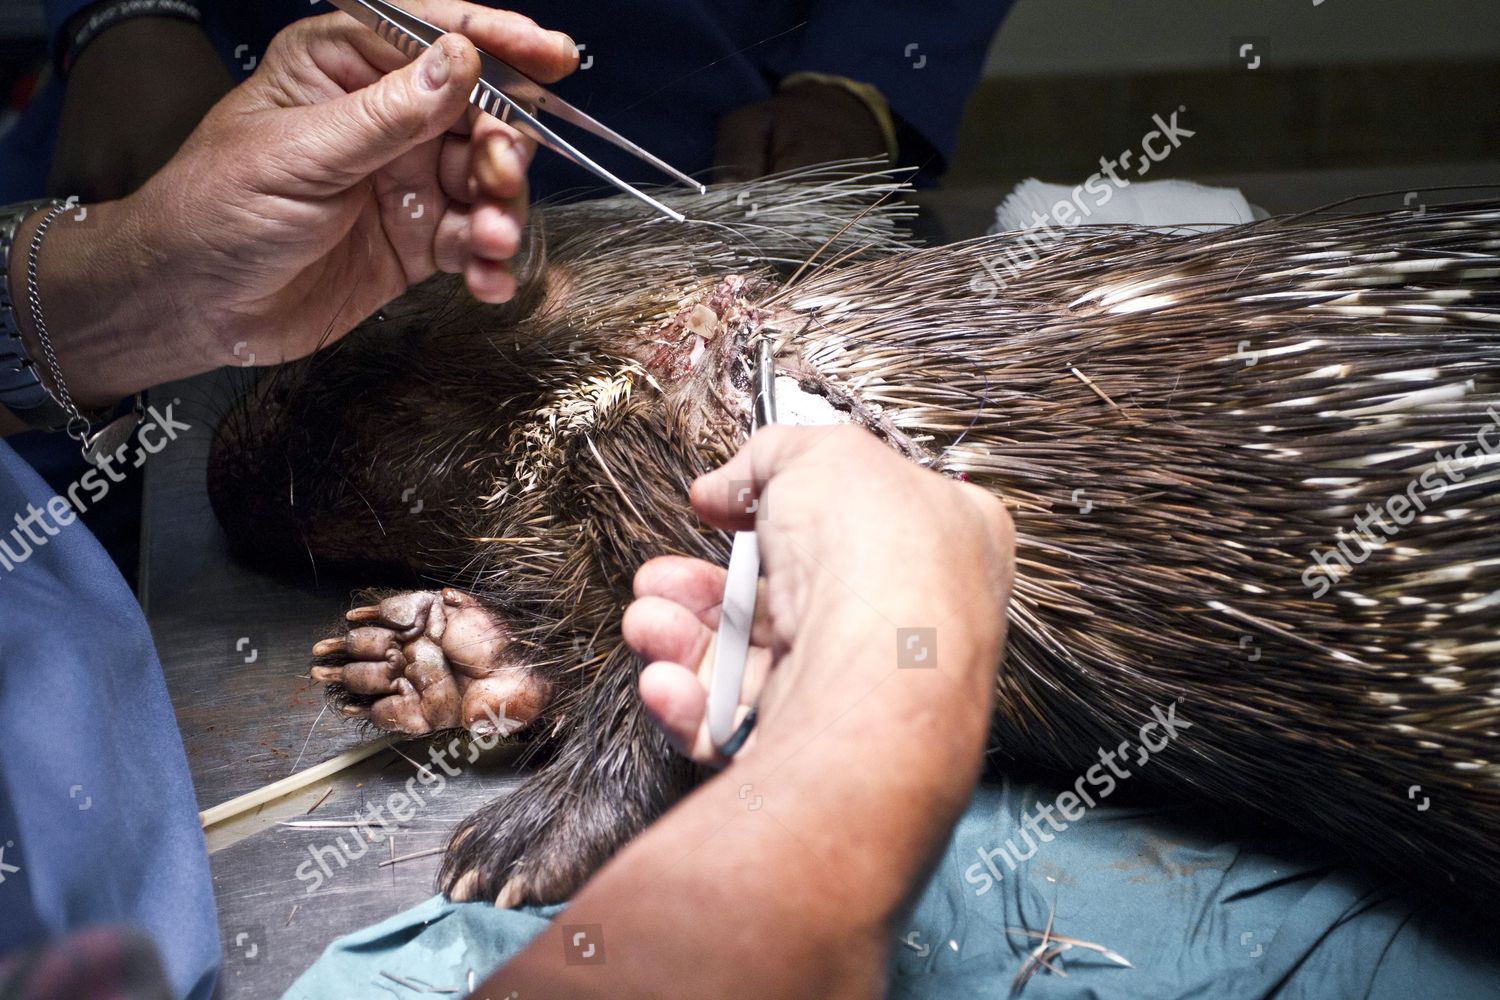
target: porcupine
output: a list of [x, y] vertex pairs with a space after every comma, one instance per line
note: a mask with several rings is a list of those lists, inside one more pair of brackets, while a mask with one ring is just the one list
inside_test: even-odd
[[[988, 487], [1009, 505], [1017, 528], [1018, 568], [992, 742], [998, 756], [1078, 773], [1174, 702], [1194, 729], [1136, 779], [1195, 797], [1266, 812], [1400, 875], [1443, 884], [1486, 907], [1500, 885], [1500, 670], [1490, 664], [1500, 648], [1500, 461], [1484, 444], [1490, 422], [1500, 445], [1500, 204], [1484, 203], [1366, 215], [1305, 215], [1198, 233], [1092, 226], [1061, 232], [1035, 254], [1017, 233], [920, 250], [902, 242], [884, 180], [816, 172], [683, 199], [691, 224], [658, 222], [623, 200], [544, 209], [531, 224], [534, 263], [512, 304], [479, 307], [450, 279], [419, 288], [336, 348], [270, 378], [221, 427], [209, 473], [215, 511], [244, 552], [415, 574], [444, 588], [397, 593], [350, 613], [352, 630], [318, 644], [314, 676], [330, 684], [346, 712], [410, 734], [478, 723], [498, 705], [553, 752], [523, 787], [481, 809], [455, 832], [440, 878], [449, 894], [515, 903], [562, 900], [696, 779], [643, 716], [634, 687], [639, 664], [617, 631], [635, 567], [664, 552], [724, 561], [728, 540], [698, 524], [684, 498], [690, 479], [724, 461], [744, 439], [751, 419], [746, 345], [772, 336], [780, 374], [923, 466]], [[1350, 543], [1399, 494], [1409, 519], [1358, 559]], [[1027, 261], [1001, 288], [994, 261]], [[423, 515], [406, 514], [409, 485], [421, 484]], [[828, 265], [786, 272], [813, 253]]]

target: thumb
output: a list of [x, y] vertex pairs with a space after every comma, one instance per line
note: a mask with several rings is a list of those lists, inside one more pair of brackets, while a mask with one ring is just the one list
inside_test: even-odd
[[771, 425], [755, 432], [735, 456], [723, 466], [696, 479], [690, 487], [689, 498], [694, 509], [706, 522], [726, 530], [754, 530], [758, 516], [763, 515], [762, 495], [771, 480], [833, 434], [842, 433], [825, 427], [796, 427], [785, 425]]
[[465, 36], [450, 33], [443, 36], [416, 60], [365, 87], [328, 102], [303, 107], [289, 127], [296, 139], [292, 144], [301, 156], [301, 171], [306, 180], [349, 187], [416, 146], [444, 133], [468, 110], [468, 97], [479, 79], [480, 61], [474, 45]]

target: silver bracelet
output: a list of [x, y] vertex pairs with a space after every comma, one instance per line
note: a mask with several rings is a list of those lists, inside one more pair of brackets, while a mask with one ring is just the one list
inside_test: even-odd
[[13, 246], [18, 232], [28, 218], [58, 202], [49, 199], [13, 204], [0, 209], [0, 401], [10, 412], [33, 428], [50, 431], [63, 430], [69, 417], [53, 400], [40, 377], [37, 366], [21, 334], [17, 315], [19, 303], [24, 297], [20, 288], [11, 289], [11, 259]]
[[65, 209], [65, 205], [55, 204], [48, 209], [33, 232], [27, 262], [27, 292], [34, 335], [41, 347], [52, 377], [52, 385], [46, 387], [56, 403], [68, 414], [67, 434], [81, 442], [89, 424], [72, 401], [51, 343], [43, 314], [38, 287], [38, 265], [40, 248], [44, 237], [53, 220]]
[[71, 398], [50, 339], [42, 308], [38, 280], [39, 255], [44, 236], [55, 218], [69, 207], [66, 203], [55, 203], [44, 214], [32, 236], [27, 261], [27, 294], [32, 325], [36, 340], [41, 348], [51, 376], [51, 386], [41, 380], [49, 396], [67, 414], [66, 433], [79, 444], [82, 457], [92, 465], [100, 466], [130, 439], [143, 417], [140, 395], [135, 396], [131, 411], [114, 417], [97, 432], [92, 430], [94, 421], [81, 412]]

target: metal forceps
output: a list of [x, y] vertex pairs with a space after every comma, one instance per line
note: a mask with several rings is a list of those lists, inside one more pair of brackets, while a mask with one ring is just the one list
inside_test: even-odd
[[[760, 562], [757, 537], [755, 531], [739, 531], [734, 534], [720, 614], [707, 707], [709, 734], [715, 749], [725, 757], [732, 756], [741, 748], [756, 723], [757, 707], [753, 706], [738, 727], [733, 724], [747, 662], [759, 580]], [[775, 366], [771, 339], [765, 338], [759, 342], [754, 369], [753, 432], [777, 421], [775, 397]]]
[[[556, 96], [516, 68], [480, 50], [481, 75], [468, 103], [507, 123], [529, 137], [674, 220], [685, 221], [685, 216], [609, 172], [542, 123], [528, 107], [549, 113], [611, 143], [704, 195], [706, 187]], [[436, 43], [445, 32], [386, 0], [330, 0], [332, 4], [369, 28], [412, 60]]]

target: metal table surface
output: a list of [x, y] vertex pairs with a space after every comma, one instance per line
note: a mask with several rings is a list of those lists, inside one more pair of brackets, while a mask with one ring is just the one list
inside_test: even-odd
[[[209, 440], [236, 373], [220, 373], [154, 391], [157, 405], [177, 398], [177, 415], [193, 427], [148, 464], [144, 508], [141, 589], [185, 743], [201, 809], [223, 802], [358, 745], [366, 738], [354, 727], [325, 712], [320, 691], [305, 678], [310, 645], [337, 624], [354, 587], [371, 581], [281, 579], [250, 570], [231, 559], [208, 504], [203, 481]], [[276, 998], [331, 940], [419, 902], [433, 892], [436, 854], [382, 867], [382, 860], [441, 847], [455, 823], [479, 805], [514, 786], [520, 772], [504, 761], [467, 769], [396, 835], [396, 850], [367, 851], [314, 890], [295, 874], [310, 848], [325, 848], [348, 829], [294, 830], [274, 824], [318, 808], [311, 818], [346, 819], [405, 783], [415, 768], [389, 750], [360, 765], [207, 833], [225, 948], [225, 968], [218, 995], [223, 1000]], [[1306, 210], [1349, 195], [1375, 191], [1429, 191], [1441, 185], [1500, 182], [1500, 164], [1479, 164], [1202, 179], [1207, 183], [1240, 186], [1250, 200], [1274, 213]], [[955, 239], [982, 234], [1007, 187], [921, 193], [924, 237]], [[1365, 207], [1397, 207], [1405, 199], [1400, 193]]]

